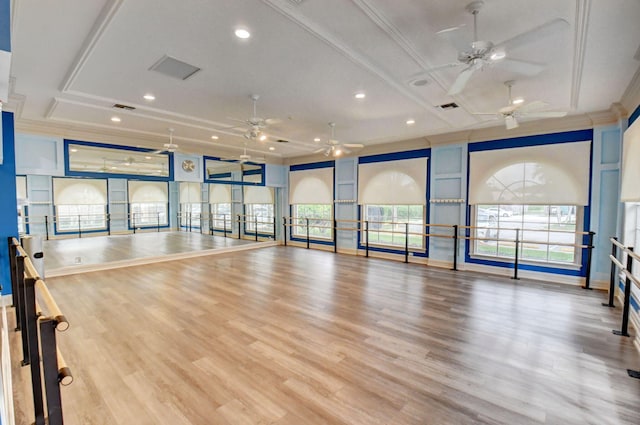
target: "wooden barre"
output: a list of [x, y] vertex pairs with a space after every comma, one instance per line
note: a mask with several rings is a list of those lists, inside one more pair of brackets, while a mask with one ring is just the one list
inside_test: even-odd
[[74, 379], [70, 369], [64, 359], [58, 348], [56, 346], [56, 354], [58, 366], [58, 380], [61, 385], [66, 386], [70, 385]]
[[615, 245], [624, 251], [628, 250], [627, 249], [627, 247], [625, 246], [620, 242], [616, 239], [612, 238], [610, 238], [610, 241]]
[[69, 324], [66, 318], [61, 311], [49, 291], [44, 281], [39, 278], [36, 282], [36, 287], [39, 291], [41, 296], [54, 319], [57, 323], [55, 328], [59, 331], [65, 331], [69, 328]]
[[636, 285], [636, 287], [640, 288], [640, 280], [634, 275], [624, 268], [623, 267], [622, 271], [627, 278]]
[[613, 255], [609, 255], [610, 260], [618, 267], [622, 270], [624, 270], [626, 269], [624, 265], [615, 257]]

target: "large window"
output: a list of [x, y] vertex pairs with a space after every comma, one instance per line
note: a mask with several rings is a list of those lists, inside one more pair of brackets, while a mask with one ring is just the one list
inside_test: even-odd
[[575, 263], [580, 259], [575, 246], [577, 225], [580, 220], [581, 209], [575, 206], [559, 205], [479, 205], [474, 208], [475, 224], [477, 228], [475, 233], [474, 254], [508, 258], [514, 259], [515, 255], [516, 228], [519, 232], [520, 247], [519, 258], [523, 260], [564, 263]]
[[311, 238], [332, 239], [332, 206], [328, 204], [297, 204], [292, 206], [294, 226], [292, 231], [294, 236], [301, 237], [306, 237], [307, 233], [307, 224], [308, 226], [308, 233]]
[[130, 210], [129, 222], [131, 227], [151, 227], [155, 226], [159, 227], [168, 225], [168, 190], [166, 182], [129, 181], [128, 183]]
[[[245, 221], [245, 231], [248, 232], [267, 234], [273, 234], [274, 230], [273, 221], [274, 223], [274, 196], [272, 188], [263, 186], [244, 186], [243, 190]], [[250, 178], [255, 176], [246, 176]]]
[[55, 211], [55, 219], [56, 231], [63, 232], [77, 232], [101, 230], [106, 229], [107, 180], [102, 179], [53, 178], [53, 184]]
[[180, 225], [183, 227], [200, 227], [202, 209], [201, 202], [202, 200], [200, 183], [188, 182], [180, 182], [179, 187], [180, 215]]
[[231, 192], [231, 186], [226, 184], [209, 184], [209, 197], [211, 220], [211, 228], [223, 230], [228, 228], [230, 231], [233, 227], [232, 222], [233, 218], [231, 216], [232, 212], [231, 203], [232, 199]]
[[375, 244], [405, 247], [407, 236], [408, 231], [408, 246], [411, 248], [424, 248], [424, 242], [424, 206], [422, 205], [365, 205], [363, 208], [364, 212], [365, 230], [368, 223], [368, 231], [364, 231], [363, 242], [366, 241], [367, 235], [369, 244]]
[[92, 230], [97, 230], [106, 229], [106, 222], [105, 205], [85, 205], [76, 204], [72, 205], [56, 205], [57, 227], [57, 231], [68, 232], [78, 232]]
[[580, 249], [576, 246], [582, 242], [582, 223], [583, 206], [588, 204], [590, 155], [590, 142], [568, 142], [559, 144], [481, 151], [472, 151], [470, 155], [469, 202], [472, 206], [471, 215], [476, 239], [471, 245], [471, 254], [511, 259], [515, 257], [516, 229], [520, 229], [519, 259], [546, 263], [577, 264], [581, 261]]

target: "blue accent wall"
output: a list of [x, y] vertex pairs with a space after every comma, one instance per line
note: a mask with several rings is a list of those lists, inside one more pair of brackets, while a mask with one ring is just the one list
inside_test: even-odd
[[10, 0], [0, 0], [0, 50], [11, 52], [11, 31], [10, 20], [11, 16], [10, 5]]
[[18, 237], [17, 211], [16, 188], [14, 126], [13, 113], [7, 112], [2, 112], [3, 162], [0, 166], [0, 187], [2, 187], [2, 195], [0, 203], [0, 284], [2, 287], [2, 295], [11, 294], [11, 289], [7, 237]]

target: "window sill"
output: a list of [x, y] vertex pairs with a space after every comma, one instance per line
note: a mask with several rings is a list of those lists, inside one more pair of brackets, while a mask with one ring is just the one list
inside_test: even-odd
[[[548, 262], [528, 260], [519, 259], [518, 264], [521, 265], [542, 266], [545, 267], [569, 270], [573, 270], [577, 271], [581, 270], [582, 266], [581, 264], [571, 263]], [[508, 264], [514, 264], [514, 258], [492, 256], [477, 254], [471, 254], [468, 256], [472, 259], [490, 261], [502, 262]]]

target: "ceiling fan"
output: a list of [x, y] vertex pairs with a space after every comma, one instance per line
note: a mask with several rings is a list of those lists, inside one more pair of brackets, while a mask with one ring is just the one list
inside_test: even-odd
[[247, 125], [248, 129], [243, 135], [246, 139], [263, 142], [267, 140], [267, 136], [263, 130], [270, 125], [277, 123], [280, 120], [269, 118], [262, 118], [257, 115], [257, 102], [260, 96], [256, 94], [252, 94], [250, 97], [253, 103], [253, 115], [246, 120], [231, 118], [230, 119]]
[[431, 73], [443, 69], [461, 66], [465, 66], [449, 89], [448, 95], [455, 95], [461, 92], [466, 86], [473, 74], [487, 66], [499, 63], [501, 67], [519, 74], [530, 76], [536, 75], [544, 69], [544, 64], [507, 57], [508, 50], [537, 40], [544, 36], [557, 33], [568, 26], [568, 22], [560, 18], [555, 19], [496, 44], [490, 41], [478, 40], [477, 17], [484, 3], [482, 0], [470, 2], [466, 7], [466, 11], [473, 15], [473, 41], [469, 43], [468, 40], [461, 40], [459, 31], [464, 25], [442, 30], [436, 34], [446, 39], [459, 49], [457, 62], [448, 64], [430, 69], [426, 73]]
[[241, 164], [247, 163], [247, 162], [259, 164], [261, 163], [265, 163], [265, 159], [263, 158], [254, 158], [250, 155], [247, 153], [247, 149], [246, 142], [243, 150], [243, 154], [240, 155], [236, 157], [233, 157], [221, 158], [221, 160], [228, 161], [233, 161], [237, 162]]
[[169, 142], [164, 144], [163, 145], [164, 150], [159, 150], [151, 152], [148, 153], [150, 154], [160, 154], [173, 153], [177, 150], [179, 146], [177, 144], [173, 143], [173, 137], [174, 129], [172, 128], [168, 128], [169, 134]]
[[339, 141], [335, 140], [335, 122], [331, 122], [327, 124], [331, 127], [331, 138], [327, 140], [326, 145], [328, 145], [317, 150], [313, 153], [324, 153], [325, 156], [329, 156], [338, 157], [344, 154], [350, 154], [352, 149], [357, 149], [365, 147], [363, 144], [346, 144], [348, 143], [341, 144]]
[[483, 112], [473, 113], [473, 115], [496, 115], [503, 118], [505, 122], [506, 129], [509, 130], [519, 127], [518, 118], [522, 117], [533, 118], [557, 118], [567, 116], [567, 111], [542, 111], [548, 104], [541, 101], [535, 101], [525, 104], [520, 99], [514, 100], [512, 97], [512, 87], [515, 81], [506, 81], [505, 84], [508, 89], [508, 94], [509, 104], [495, 112]]

